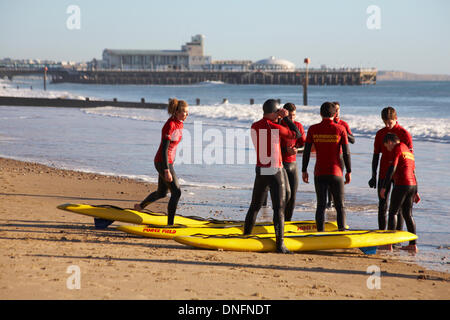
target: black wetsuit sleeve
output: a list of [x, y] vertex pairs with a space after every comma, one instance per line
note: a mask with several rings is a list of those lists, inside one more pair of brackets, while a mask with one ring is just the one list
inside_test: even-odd
[[396, 166], [391, 165], [388, 169], [386, 176], [384, 180], [383, 188], [386, 189], [390, 185], [391, 181], [392, 178], [396, 169]]
[[170, 145], [170, 140], [163, 139], [161, 143], [162, 145], [162, 165], [162, 170], [169, 169], [168, 153], [169, 143]]
[[302, 172], [306, 172], [309, 163], [310, 155], [312, 144], [307, 142], [306, 141], [303, 153], [302, 164]]
[[349, 143], [353, 144], [355, 143], [355, 139], [353, 135], [348, 133], [348, 135], [347, 133]]
[[287, 125], [290, 130], [295, 132], [296, 134], [295, 140], [301, 137], [302, 135], [298, 128], [289, 118], [290, 117], [286, 117], [282, 119]]
[[343, 157], [344, 163], [347, 173], [351, 173], [351, 161], [350, 150], [348, 144], [343, 144], [342, 147]]
[[372, 166], [372, 177], [375, 178], [376, 178], [378, 165], [380, 154], [373, 153]]

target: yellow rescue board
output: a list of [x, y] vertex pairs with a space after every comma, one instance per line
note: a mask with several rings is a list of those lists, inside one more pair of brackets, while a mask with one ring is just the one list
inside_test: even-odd
[[[243, 223], [239, 225], [228, 225], [206, 226], [177, 226], [133, 225], [125, 225], [117, 227], [117, 229], [128, 233], [147, 237], [156, 238], [172, 239], [177, 236], [185, 236], [198, 234], [211, 235], [232, 235], [230, 234], [242, 235], [244, 230]], [[317, 231], [315, 221], [294, 221], [285, 223], [285, 232], [310, 232]], [[257, 223], [253, 228], [252, 233], [257, 234], [274, 233], [274, 227], [272, 223]], [[336, 231], [338, 228], [336, 222], [325, 222], [325, 231]]]
[[[292, 252], [336, 249], [357, 248], [370, 247], [398, 243], [417, 239], [417, 235], [404, 231], [364, 230], [349, 231], [319, 232], [311, 233], [285, 233], [284, 242], [287, 248]], [[276, 242], [274, 234], [257, 234], [247, 236], [205, 235], [178, 236], [173, 239], [177, 242], [195, 247], [207, 249], [218, 249], [230, 251], [276, 252]]]
[[[123, 209], [118, 207], [105, 205], [101, 206], [97, 206], [84, 204], [63, 204], [56, 207], [59, 209], [93, 217], [105, 219], [107, 220], [118, 221], [136, 224], [157, 225], [163, 226], [168, 224], [167, 223], [168, 216], [162, 213], [146, 212], [142, 212], [129, 209]], [[204, 225], [221, 223], [225, 224], [225, 221], [212, 220], [208, 220], [198, 217], [184, 217], [176, 214], [174, 222], [176, 224], [191, 225]], [[232, 221], [227, 223], [233, 223]]]

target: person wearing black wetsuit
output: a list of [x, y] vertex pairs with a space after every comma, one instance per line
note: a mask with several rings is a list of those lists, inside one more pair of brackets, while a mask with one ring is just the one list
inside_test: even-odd
[[158, 185], [157, 190], [151, 193], [139, 204], [135, 204], [134, 209], [140, 211], [151, 203], [167, 196], [168, 191], [170, 190], [171, 196], [168, 205], [168, 225], [173, 225], [178, 202], [181, 195], [181, 189], [173, 165], [175, 159], [176, 149], [182, 138], [183, 123], [188, 115], [188, 105], [184, 100], [171, 99], [168, 107], [168, 111], [171, 116], [162, 128], [162, 134], [160, 146], [155, 156], [154, 163], [156, 169], [158, 173]]
[[[284, 244], [284, 219], [286, 200], [286, 184], [288, 184], [282, 162], [282, 158], [280, 144], [280, 137], [288, 138], [292, 139], [299, 138], [301, 135], [298, 129], [292, 121], [287, 117], [288, 111], [284, 109], [280, 109], [277, 101], [273, 99], [269, 99], [263, 105], [264, 117], [251, 125], [251, 136], [257, 155], [257, 162], [255, 170], [256, 174], [255, 178], [251, 204], [246, 215], [244, 227], [244, 234], [247, 235], [251, 234], [258, 213], [264, 201], [268, 188], [270, 192], [273, 210], [273, 220], [276, 237], [276, 250], [280, 253], [290, 253]], [[287, 127], [275, 123], [279, 118], [283, 118]]]
[[341, 159], [340, 155], [342, 150], [344, 164], [347, 172], [345, 175], [345, 185], [351, 182], [351, 166], [347, 135], [345, 128], [332, 121], [335, 114], [335, 105], [330, 102], [326, 102], [321, 105], [320, 113], [322, 118], [322, 122], [311, 126], [308, 130], [302, 162], [302, 178], [305, 183], [309, 183], [309, 177], [307, 170], [312, 145], [314, 144], [316, 151], [316, 162], [314, 172], [314, 182], [317, 199], [316, 220], [317, 230], [320, 232], [324, 230], [327, 190], [330, 189], [333, 195], [337, 217], [338, 229], [341, 231], [346, 229], [346, 219], [344, 207], [344, 190], [343, 169], [341, 165]]
[[[332, 103], [336, 106], [336, 113], [333, 119], [335, 123], [336, 123], [342, 126], [346, 129], [348, 141], [349, 143], [354, 144], [355, 142], [355, 138], [347, 122], [341, 119], [340, 118], [340, 104], [337, 100]], [[331, 208], [332, 206], [333, 198], [330, 190], [328, 190], [328, 195], [327, 208]], [[342, 156], [342, 152], [341, 154], [341, 166], [343, 167], [344, 165]]]
[[[403, 216], [408, 232], [416, 234], [416, 226], [412, 214], [413, 202], [417, 202], [421, 200], [418, 194], [417, 181], [415, 173], [415, 162], [414, 155], [406, 144], [400, 141], [400, 138], [394, 133], [387, 133], [383, 138], [384, 145], [388, 151], [392, 152], [392, 162], [388, 169], [384, 183], [380, 190], [380, 197], [384, 199], [386, 197], [387, 189], [390, 185], [393, 178], [394, 182], [394, 186], [392, 190], [389, 209], [388, 224], [388, 230], [396, 230], [397, 226], [397, 217], [401, 208], [401, 212]], [[402, 249], [417, 252], [416, 240], [411, 240], [408, 246], [402, 247]], [[392, 250], [392, 245], [386, 247], [382, 249]]]

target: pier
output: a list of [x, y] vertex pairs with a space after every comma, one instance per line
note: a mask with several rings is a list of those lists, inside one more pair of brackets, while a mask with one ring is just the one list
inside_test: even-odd
[[[210, 81], [218, 81], [229, 84], [244, 85], [258, 84], [265, 85], [302, 85], [306, 79], [306, 70], [284, 71], [164, 71], [134, 70], [76, 70], [60, 68], [61, 69], [49, 69], [48, 74], [53, 83], [62, 83], [67, 82], [74, 83], [97, 84], [129, 84], [164, 85], [190, 85]], [[308, 69], [308, 85], [372, 85], [376, 84], [376, 77], [377, 73], [376, 69], [348, 68], [350, 69]], [[6, 77], [11, 78], [18, 75], [37, 74], [43, 74], [43, 70], [34, 70], [0, 69], [0, 77]]]

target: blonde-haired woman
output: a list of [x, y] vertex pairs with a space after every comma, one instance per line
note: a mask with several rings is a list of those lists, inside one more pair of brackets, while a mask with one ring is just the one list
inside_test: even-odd
[[179, 200], [181, 195], [181, 191], [178, 180], [173, 167], [177, 146], [182, 138], [183, 123], [188, 115], [188, 104], [182, 100], [178, 100], [174, 98], [169, 101], [168, 112], [171, 116], [166, 122], [162, 129], [161, 142], [158, 150], [155, 156], [154, 161], [155, 167], [159, 174], [158, 181], [158, 187], [156, 191], [151, 193], [139, 204], [135, 204], [134, 208], [139, 211], [143, 209], [151, 203], [159, 199], [166, 197], [168, 191], [170, 190], [171, 196], [168, 205], [168, 225], [173, 225], [177, 206]]

